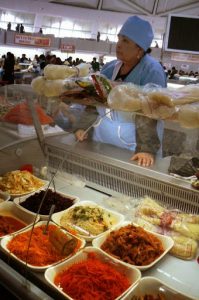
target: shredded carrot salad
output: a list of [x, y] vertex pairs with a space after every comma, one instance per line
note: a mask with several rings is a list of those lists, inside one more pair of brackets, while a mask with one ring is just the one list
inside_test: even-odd
[[[55, 231], [57, 227], [54, 225], [49, 225], [48, 228], [47, 234], [43, 233], [45, 226], [46, 225], [42, 225], [34, 228], [29, 249], [27, 261], [30, 264], [36, 266], [43, 266], [50, 265], [63, 259], [67, 256], [62, 254], [51, 242], [50, 237], [51, 231]], [[26, 261], [27, 251], [30, 235], [30, 231], [26, 231], [17, 235], [8, 243], [7, 248], [15, 255], [21, 260]], [[78, 248], [80, 246], [78, 243]]]
[[143, 228], [132, 225], [128, 225], [123, 227], [118, 230], [112, 231], [100, 248], [109, 254], [127, 263], [139, 266], [143, 266], [147, 265], [151, 263], [161, 255], [165, 251], [160, 240], [152, 234], [145, 231]]
[[[17, 105], [10, 109], [11, 110], [7, 112], [4, 117], [4, 121], [17, 124], [33, 125], [33, 121], [30, 109], [29, 108], [27, 102], [22, 103], [18, 104]], [[36, 111], [40, 122], [42, 125], [49, 124], [53, 123], [53, 119], [47, 115], [40, 105], [37, 103], [36, 102], [35, 107]]]
[[1, 237], [8, 234], [12, 233], [21, 229], [25, 227], [27, 225], [24, 222], [20, 221], [13, 217], [9, 216], [4, 216], [0, 215], [0, 237]]
[[58, 274], [55, 278], [55, 284], [60, 287], [63, 291], [71, 297], [76, 300], [112, 300], [116, 298], [124, 292], [130, 285], [130, 283], [127, 277], [118, 271], [111, 265], [109, 263], [105, 263], [101, 261], [97, 257], [95, 253], [91, 252], [88, 256], [87, 260], [80, 262], [76, 263], [67, 269]]

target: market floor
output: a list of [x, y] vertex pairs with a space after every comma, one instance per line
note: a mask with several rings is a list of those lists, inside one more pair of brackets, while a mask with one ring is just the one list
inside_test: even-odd
[[3, 300], [18, 300], [20, 299], [14, 296], [6, 289], [1, 285], [0, 286], [0, 299]]

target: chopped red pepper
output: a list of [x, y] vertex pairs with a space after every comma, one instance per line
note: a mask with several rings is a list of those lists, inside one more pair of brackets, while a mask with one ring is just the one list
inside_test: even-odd
[[20, 171], [24, 171], [24, 170], [29, 172], [32, 173], [33, 173], [33, 166], [30, 164], [26, 164], [22, 166], [21, 165]]

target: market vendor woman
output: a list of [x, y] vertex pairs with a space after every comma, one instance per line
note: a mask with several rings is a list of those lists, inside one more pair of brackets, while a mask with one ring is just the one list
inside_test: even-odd
[[[106, 64], [101, 71], [108, 79], [125, 82], [130, 82], [142, 86], [151, 83], [164, 87], [166, 87], [166, 79], [164, 71], [159, 62], [158, 62], [147, 53], [153, 39], [153, 32], [150, 23], [136, 16], [133, 16], [128, 18], [122, 27], [118, 35], [118, 41], [116, 47], [116, 53], [117, 59]], [[133, 160], [137, 160], [139, 165], [145, 166], [149, 166], [153, 164], [155, 155], [160, 151], [162, 134], [161, 122], [147, 118], [148, 117], [139, 116], [134, 113], [117, 111], [113, 110], [100, 121], [98, 126], [94, 128], [93, 139], [95, 141], [110, 144], [133, 151], [134, 153], [131, 159]], [[79, 130], [75, 133], [78, 140], [82, 141], [87, 137], [83, 130]], [[107, 108], [97, 108], [99, 116], [104, 116], [107, 112]]]

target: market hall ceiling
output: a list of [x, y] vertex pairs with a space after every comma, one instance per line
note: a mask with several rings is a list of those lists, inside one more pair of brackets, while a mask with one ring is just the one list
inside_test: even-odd
[[98, 1], [92, 0], [85, 1], [77, 0], [47, 0], [48, 3], [53, 3], [59, 5], [90, 9], [104, 11], [119, 12], [123, 13], [144, 15], [149, 16], [153, 16], [164, 17], [170, 14], [179, 14], [199, 16], [199, 0], [139, 0], [96, 0]]

